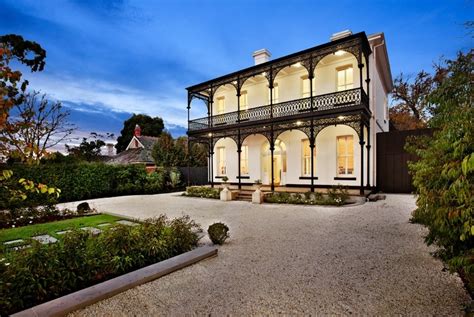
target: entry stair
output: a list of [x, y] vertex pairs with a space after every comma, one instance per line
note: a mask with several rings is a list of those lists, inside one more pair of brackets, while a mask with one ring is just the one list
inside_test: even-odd
[[238, 194], [236, 198], [236, 200], [242, 201], [246, 201], [251, 202], [252, 200], [252, 195], [253, 191], [241, 190]]

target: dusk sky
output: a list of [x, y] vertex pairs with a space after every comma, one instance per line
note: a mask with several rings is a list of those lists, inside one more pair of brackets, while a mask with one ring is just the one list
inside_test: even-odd
[[[457, 51], [474, 47], [472, 39], [462, 23], [474, 19], [474, 1], [468, 1], [236, 1], [191, 1], [61, 0], [0, 0], [0, 34], [18, 34], [29, 40], [37, 41], [47, 52], [46, 67], [43, 72], [25, 75], [30, 81], [30, 88], [46, 93], [53, 99], [60, 100], [72, 113], [71, 119], [78, 127], [79, 133], [87, 134], [92, 131], [119, 133], [124, 120], [134, 112], [163, 117], [167, 129], [175, 135], [185, 134], [186, 118], [186, 87], [252, 65], [252, 52], [261, 48], [270, 49], [273, 59], [326, 42], [332, 33], [348, 29], [354, 32], [385, 33], [393, 77], [402, 72], [412, 75], [422, 69], [431, 71], [431, 65], [441, 57], [454, 57]], [[204, 114], [204, 109], [194, 109], [195, 116]]]

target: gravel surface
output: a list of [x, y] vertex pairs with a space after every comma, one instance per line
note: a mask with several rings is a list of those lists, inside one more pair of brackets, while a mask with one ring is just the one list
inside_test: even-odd
[[[152, 217], [164, 213], [171, 217], [188, 214], [206, 229], [213, 222], [222, 221], [230, 227], [231, 239], [219, 249], [218, 257], [206, 260], [149, 283], [137, 287], [76, 312], [70, 316], [209, 315], [301, 314], [416, 315], [461, 315], [463, 305], [471, 301], [458, 276], [444, 272], [442, 263], [431, 256], [429, 252], [434, 250], [424, 246], [423, 236], [426, 232], [421, 226], [408, 223], [411, 211], [415, 206], [414, 197], [407, 195], [388, 195], [386, 200], [345, 208], [267, 204], [255, 205], [245, 202], [228, 202], [186, 197], [174, 193], [148, 196], [134, 196], [89, 200], [91, 206], [103, 211], [140, 218]], [[210, 243], [206, 237], [202, 243]], [[65, 205], [73, 207], [78, 203]]]

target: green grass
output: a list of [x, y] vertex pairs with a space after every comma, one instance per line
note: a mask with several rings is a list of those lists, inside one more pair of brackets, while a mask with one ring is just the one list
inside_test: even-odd
[[0, 231], [0, 242], [2, 242], [19, 239], [29, 239], [30, 237], [42, 234], [48, 234], [59, 239], [62, 236], [55, 233], [58, 231], [62, 231], [70, 229], [85, 227], [95, 227], [99, 224], [109, 222], [107, 223], [112, 223], [123, 218], [105, 214], [101, 214], [99, 215], [87, 216], [52, 222], [26, 226], [16, 228], [2, 229]]

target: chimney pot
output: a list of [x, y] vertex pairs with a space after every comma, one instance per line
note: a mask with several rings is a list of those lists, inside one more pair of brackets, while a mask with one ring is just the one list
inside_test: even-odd
[[347, 29], [340, 32], [335, 33], [334, 32], [330, 38], [331, 41], [333, 41], [349, 36], [353, 34], [351, 30]]
[[136, 137], [140, 137], [141, 135], [141, 129], [139, 125], [138, 124], [135, 126], [134, 135]]
[[271, 55], [270, 51], [264, 48], [254, 52], [253, 55], [255, 65], [261, 64], [269, 61], [271, 57]]

